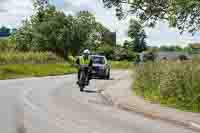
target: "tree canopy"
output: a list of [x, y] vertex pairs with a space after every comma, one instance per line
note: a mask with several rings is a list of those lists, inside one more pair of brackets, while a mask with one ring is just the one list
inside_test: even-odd
[[132, 40], [129, 44], [127, 41], [125, 45], [131, 48], [132, 48], [133, 51], [137, 52], [141, 52], [147, 49], [146, 42], [146, 40], [145, 40], [147, 37], [146, 32], [145, 34], [144, 28], [139, 22], [133, 19], [131, 19], [130, 22], [128, 31], [128, 35]]
[[179, 52], [184, 51], [184, 49], [179, 46], [164, 46], [164, 45], [160, 47], [159, 50], [161, 51], [165, 51], [176, 52], [174, 51]]
[[106, 55], [108, 59], [117, 60], [128, 60], [132, 61], [137, 58], [137, 54], [133, 52], [133, 49], [126, 48], [116, 44], [116, 33], [112, 32], [102, 24], [98, 22], [93, 14], [88, 11], [81, 11], [74, 15], [67, 15], [63, 12], [56, 9], [55, 6], [50, 5], [47, 0], [34, 0], [34, 4], [35, 10], [34, 14], [29, 19], [25, 20], [20, 28], [15, 32], [17, 33], [12, 36], [12, 40], [16, 45], [15, 49], [19, 51], [49, 51], [55, 53], [60, 56], [66, 58], [79, 55], [82, 50], [86, 48], [90, 50], [95, 53], [100, 53]]
[[[116, 8], [116, 14], [121, 20], [124, 16], [128, 15], [133, 14], [137, 16], [141, 20], [149, 26], [155, 26], [156, 23], [160, 20], [164, 20], [168, 21], [170, 26], [175, 27], [179, 29], [181, 33], [185, 31], [187, 31], [193, 33], [200, 30], [200, 1], [198, 0], [126, 0], [103, 0], [105, 6], [109, 8], [114, 7]], [[127, 6], [122, 6], [124, 5], [128, 5], [128, 9], [127, 11]]]
[[19, 28], [15, 36], [16, 37], [17, 49], [24, 51], [28, 51], [32, 50], [37, 51], [51, 51], [59, 55], [66, 57], [70, 54], [77, 55], [82, 49], [87, 48], [92, 50], [100, 46], [103, 42], [103, 34], [109, 30], [100, 23], [96, 21], [96, 19], [94, 15], [87, 11], [79, 11], [75, 16], [69, 15], [66, 16], [63, 12], [59, 11], [54, 7], [45, 2], [41, 2], [40, 0], [36, 0], [34, 6], [36, 11], [34, 15], [32, 15], [30, 20], [24, 21], [23, 26]]

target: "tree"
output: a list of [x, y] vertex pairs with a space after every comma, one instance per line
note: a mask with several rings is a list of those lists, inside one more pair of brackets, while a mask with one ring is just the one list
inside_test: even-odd
[[0, 32], [2, 32], [10, 34], [10, 28], [8, 28], [4, 26], [3, 25], [0, 29]]
[[10, 28], [3, 26], [1, 27], [0, 28], [0, 37], [6, 37], [10, 35], [11, 33], [11, 32]]
[[36, 0], [35, 5], [36, 13], [28, 20], [24, 21], [23, 25], [15, 34], [17, 46], [17, 50], [28, 51], [32, 50], [37, 51], [50, 51], [67, 58], [68, 55], [77, 55], [81, 50], [85, 48], [94, 49], [98, 48], [102, 42], [102, 36], [105, 31], [109, 31], [103, 25], [97, 22], [94, 15], [87, 11], [83, 11], [79, 12], [75, 17], [70, 15], [66, 16], [63, 12], [57, 11], [55, 7], [45, 3], [40, 3], [40, 0]]
[[124, 48], [129, 49], [131, 48], [131, 45], [129, 41], [127, 40], [125, 40], [123, 46]]
[[132, 46], [133, 51], [137, 52], [141, 52], [146, 50], [147, 48], [145, 39], [147, 38], [146, 34], [142, 25], [137, 21], [133, 19], [132, 20], [131, 18], [129, 27], [128, 32], [128, 36], [133, 40], [129, 43], [131, 43], [131, 48]]
[[82, 49], [87, 48], [91, 48], [92, 42], [93, 41], [90, 41], [92, 34], [95, 28], [96, 21], [94, 15], [87, 11], [81, 11], [75, 16], [74, 23], [74, 35], [72, 43], [72, 53], [74, 54], [78, 54]]
[[96, 19], [94, 15], [87, 11], [82, 11], [77, 14], [74, 26], [75, 26], [75, 36], [73, 44], [75, 46], [73, 47], [76, 52], [76, 53], [85, 48], [87, 48], [95, 51], [103, 44], [108, 44], [104, 39], [103, 37], [105, 32], [109, 32], [109, 30], [100, 23], [96, 21]]
[[37, 8], [35, 9], [39, 11], [42, 10], [46, 7], [49, 6], [49, 0], [32, 0], [33, 2], [34, 8]]
[[105, 44], [103, 37], [104, 33], [110, 31], [105, 27], [101, 23], [97, 22], [95, 16], [91, 13], [87, 11], [82, 11], [78, 12], [75, 16], [70, 15], [66, 16], [63, 12], [56, 10], [55, 6], [49, 5], [48, 0], [34, 0], [35, 14], [31, 16], [29, 20], [24, 21], [23, 26], [16, 31], [15, 38], [18, 50], [27, 51], [33, 50], [34, 51], [50, 51], [55, 53], [66, 58], [69, 55], [75, 55], [79, 54], [79, 52], [85, 48], [93, 50], [97, 50], [100, 46], [101, 47]]
[[108, 59], [113, 59], [114, 51], [114, 47], [111, 46], [111, 45], [104, 43], [102, 44], [98, 47], [97, 47], [95, 51], [96, 53], [105, 55]]
[[[199, 14], [200, 8], [200, 1], [198, 0], [135, 0], [131, 3], [130, 4], [131, 0], [127, 4], [126, 0], [103, 0], [104, 3], [106, 7], [110, 8], [114, 6], [117, 10], [116, 15], [121, 19], [126, 15], [132, 14], [136, 14], [139, 18], [149, 26], [154, 26], [158, 20], [166, 20], [168, 21], [170, 26], [175, 27], [179, 29], [181, 33], [185, 31], [190, 31], [188, 32], [194, 33], [199, 30], [200, 30], [200, 12]], [[130, 9], [131, 10], [125, 11], [125, 7], [124, 9], [122, 5], [124, 4], [129, 5]], [[127, 6], [125, 6], [127, 10]]]
[[38, 12], [34, 15], [32, 16], [30, 20], [25, 21], [23, 25], [16, 33], [17, 48], [20, 50], [27, 51], [33, 50], [42, 51], [51, 51], [57, 54], [67, 58], [68, 52], [69, 50], [70, 52], [70, 45], [73, 39], [73, 22], [74, 20], [72, 16], [65, 16], [65, 14], [56, 10], [54, 6], [49, 6], [41, 12], [43, 15], [42, 19], [39, 20], [41, 21], [38, 21], [40, 17]]
[[173, 51], [180, 52], [185, 50], [179, 46], [162, 46], [158, 49], [161, 51]]

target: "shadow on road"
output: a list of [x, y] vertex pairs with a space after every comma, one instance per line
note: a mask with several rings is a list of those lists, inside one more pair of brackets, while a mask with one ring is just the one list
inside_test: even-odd
[[92, 79], [101, 80], [115, 80], [113, 77], [108, 79], [104, 79], [99, 77], [92, 77]]
[[99, 93], [99, 92], [95, 90], [96, 91], [92, 90], [84, 90], [84, 92], [89, 93]]

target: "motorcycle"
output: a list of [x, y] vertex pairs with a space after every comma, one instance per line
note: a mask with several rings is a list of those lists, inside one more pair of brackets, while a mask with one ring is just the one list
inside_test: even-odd
[[89, 74], [89, 69], [88, 65], [81, 65], [80, 68], [80, 77], [78, 83], [81, 93], [82, 91], [83, 93], [85, 86], [89, 85], [88, 84], [88, 79], [89, 81], [88, 77], [89, 79], [88, 72]]

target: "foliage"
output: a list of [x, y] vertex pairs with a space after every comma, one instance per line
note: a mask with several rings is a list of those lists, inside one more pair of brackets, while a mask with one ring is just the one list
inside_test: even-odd
[[93, 32], [95, 28], [96, 21], [94, 16], [90, 13], [87, 11], [82, 11], [78, 13], [76, 18], [74, 22], [76, 23], [74, 25], [75, 29], [74, 34], [73, 41], [71, 45], [72, 45], [73, 49], [72, 53], [76, 53], [76, 54], [86, 47], [89, 48], [91, 48], [95, 40], [93, 34], [94, 36]]
[[125, 42], [127, 43], [126, 45], [131, 48], [132, 48], [133, 51], [137, 52], [141, 52], [146, 50], [147, 48], [145, 39], [147, 38], [146, 34], [144, 30], [144, 27], [137, 21], [132, 19], [131, 18], [129, 27], [128, 31], [128, 35], [132, 40], [132, 41], [128, 43], [129, 42]]
[[13, 35], [12, 39], [16, 44], [16, 50], [25, 52], [32, 51], [49, 51], [65, 58], [67, 58], [70, 56], [77, 56], [82, 50], [86, 48], [97, 53], [102, 53], [107, 56], [108, 59], [121, 60], [129, 60], [131, 61], [135, 59], [136, 55], [131, 49], [125, 48], [120, 47], [122, 46], [117, 46], [109, 40], [107, 34], [112, 33], [98, 21], [97, 23], [95, 16], [91, 13], [87, 11], [79, 11], [75, 16], [70, 15], [66, 16], [63, 12], [56, 10], [54, 6], [50, 6], [46, 0], [35, 0], [34, 6], [36, 11], [34, 15], [28, 20], [24, 21], [23, 26], [18, 29], [15, 35]]
[[70, 15], [66, 16], [63, 12], [57, 11], [54, 6], [50, 6], [46, 0], [37, 0], [35, 3], [35, 7], [37, 11], [31, 18], [30, 20], [24, 21], [23, 25], [17, 32], [15, 36], [16, 38], [17, 49], [21, 51], [50, 51], [65, 58], [70, 54], [77, 55], [82, 49], [86, 48], [93, 49], [101, 43], [103, 34], [104, 32], [109, 30], [99, 23], [95, 19], [94, 15], [87, 11], [83, 11], [79, 12], [75, 17]]
[[50, 76], [61, 75], [73, 73], [77, 71], [76, 68], [71, 67], [69, 64], [57, 64], [53, 63], [55, 64], [20, 64], [2, 65], [0, 67], [0, 80], [5, 79], [21, 78], [28, 77], [35, 77]]
[[120, 46], [116, 46], [114, 49], [114, 53], [112, 59], [117, 61], [121, 61], [125, 60], [132, 61], [136, 60], [138, 55], [136, 53], [129, 49], [124, 48]]
[[0, 52], [13, 51], [16, 49], [16, 45], [14, 41], [14, 39], [13, 41], [11, 37], [9, 38], [1, 38], [0, 41]]
[[22, 52], [12, 51], [8, 51], [6, 52], [1, 52], [0, 55], [0, 62], [1, 66], [3, 64], [31, 64], [29, 63], [34, 64], [53, 63], [64, 62], [64, 59], [59, 57], [52, 53], [48, 52]]
[[[31, 17], [33, 18], [29, 21], [25, 21], [24, 26], [20, 28], [18, 32], [16, 33], [17, 49], [23, 51], [31, 51], [29, 50], [38, 51], [51, 51], [60, 55], [64, 57], [67, 55], [67, 50], [71, 40], [70, 35], [72, 35], [71, 30], [72, 32], [72, 20], [71, 22], [72, 17], [68, 16], [67, 18], [64, 14], [64, 13], [59, 12], [53, 7], [49, 6], [49, 7], [39, 14], [39, 12], [34, 16]], [[43, 13], [42, 22], [40, 17], [41, 13]]]
[[101, 44], [96, 50], [95, 52], [99, 54], [103, 54], [104, 55], [109, 59], [113, 59], [114, 51], [114, 47], [108, 44]]
[[111, 67], [113, 69], [129, 69], [133, 67], [133, 62], [125, 61], [110, 61]]
[[11, 35], [16, 32], [16, 28], [10, 28], [5, 26], [1, 26], [0, 29], [0, 37], [7, 37]]
[[176, 27], [182, 32], [187, 30], [188, 31], [194, 33], [194, 32], [199, 30], [200, 28], [200, 21], [199, 19], [200, 15], [198, 12], [200, 9], [200, 1], [196, 0], [164, 0], [166, 1], [160, 0], [149, 1], [143, 0], [134, 0], [134, 2], [128, 4], [129, 6], [130, 7], [128, 11], [124, 9], [128, 7], [122, 5], [128, 3], [125, 3], [120, 0], [103, 0], [106, 6], [110, 8], [114, 6], [117, 10], [117, 15], [120, 19], [127, 14], [135, 14], [144, 22], [148, 25], [150, 26], [154, 26], [158, 21], [162, 20], [166, 20], [168, 21], [170, 26], [175, 27]]
[[[150, 62], [142, 64], [137, 67], [136, 68], [136, 79], [134, 85], [134, 90], [135, 90], [137, 94], [142, 96], [146, 99], [173, 107], [185, 110], [188, 110], [196, 112], [200, 112], [200, 88], [199, 90], [200, 82], [200, 71], [199, 67], [200, 60], [194, 59], [192, 61], [178, 62], [163, 61], [161, 62]], [[199, 108], [194, 108], [197, 106]]]
[[1, 27], [0, 28], [0, 32], [4, 32], [5, 33], [10, 34], [10, 28], [3, 26]]
[[162, 51], [178, 51], [176, 52], [184, 51], [184, 49], [179, 46], [164, 46], [164, 45], [160, 47], [159, 50]]
[[155, 60], [157, 56], [156, 52], [152, 51], [147, 51], [149, 52], [145, 52], [143, 56], [143, 61], [155, 61]]

